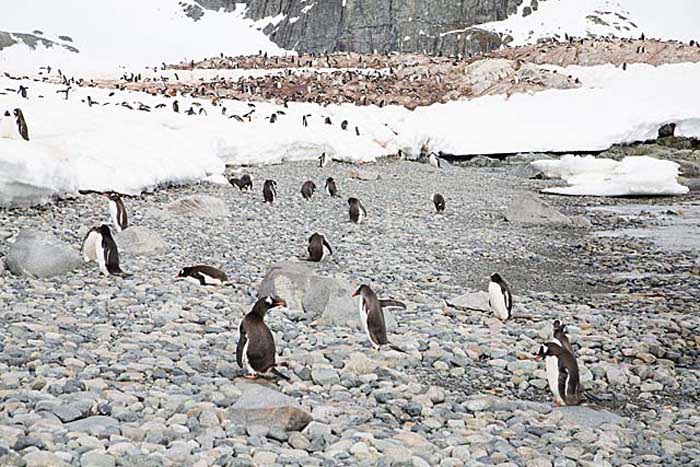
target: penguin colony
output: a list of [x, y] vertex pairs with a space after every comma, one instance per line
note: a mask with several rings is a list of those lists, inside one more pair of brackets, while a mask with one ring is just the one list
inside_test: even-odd
[[[265, 320], [266, 313], [288, 306], [282, 297], [265, 296], [258, 299], [249, 313], [244, 317], [239, 326], [239, 338], [236, 349], [236, 361], [250, 379], [277, 377], [286, 380], [290, 378], [278, 369], [277, 354], [274, 337]], [[551, 340], [543, 344], [533, 359], [545, 361], [547, 380], [555, 405], [577, 405], [585, 399], [598, 400], [583, 391], [574, 349], [566, 334], [565, 325], [557, 320], [552, 324], [553, 332]], [[387, 299], [380, 299], [370, 285], [362, 284], [351, 294], [357, 303], [361, 326], [373, 351], [381, 351], [384, 347], [406, 354], [404, 349], [393, 344], [388, 337], [383, 309], [388, 307], [407, 308], [403, 302]], [[81, 251], [85, 262], [96, 262], [101, 273], [107, 276], [130, 277], [120, 268], [118, 248], [109, 225], [103, 224], [90, 229], [83, 241]], [[488, 292], [489, 306], [495, 317], [502, 321], [513, 318], [513, 296], [509, 285], [497, 272], [489, 277]], [[209, 265], [184, 266], [176, 275], [175, 280], [186, 280], [201, 286], [223, 287], [231, 282], [225, 272]], [[119, 193], [113, 192], [82, 191], [81, 194], [98, 194], [108, 199], [110, 219], [115, 232], [120, 232], [128, 228], [126, 207]], [[308, 240], [306, 261], [321, 262], [335, 252], [324, 235], [315, 232]], [[350, 222], [361, 225], [367, 217], [367, 210], [359, 199], [352, 197], [348, 199]], [[273, 204], [277, 198], [277, 183], [273, 180], [266, 180], [263, 185], [263, 202]], [[231, 185], [241, 191], [250, 191], [253, 186], [253, 179], [247, 173], [230, 180]], [[308, 180], [302, 184], [301, 196], [309, 202], [316, 190], [315, 182]], [[432, 199], [436, 212], [440, 214], [445, 213], [446, 199], [437, 192]], [[340, 197], [334, 178], [328, 177], [325, 184], [326, 191], [329, 197]], [[435, 155], [428, 151], [427, 142], [420, 150], [427, 158]], [[320, 166], [325, 166], [327, 162], [323, 153]]]

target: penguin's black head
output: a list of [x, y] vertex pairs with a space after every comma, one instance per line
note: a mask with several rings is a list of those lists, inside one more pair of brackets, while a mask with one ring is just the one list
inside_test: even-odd
[[98, 229], [98, 231], [101, 235], [106, 236], [111, 236], [111, 232], [110, 227], [106, 224], [102, 224]]
[[192, 271], [192, 267], [183, 267], [179, 272], [176, 277], [177, 278], [184, 278], [189, 276], [191, 271]]
[[117, 201], [121, 199], [120, 195], [116, 192], [108, 192], [106, 195], [109, 199], [113, 201]]
[[357, 202], [358, 202], [358, 199], [356, 198], [349, 198], [348, 200], [348, 204], [351, 205], [352, 205]]
[[535, 360], [541, 360], [546, 357], [553, 356], [559, 356], [561, 353], [561, 348], [556, 343], [552, 342], [548, 342], [547, 344], [541, 345], [539, 350], [535, 357]]
[[498, 273], [494, 273], [490, 275], [490, 280], [494, 282], [501, 282], [503, 281], [501, 277]]
[[266, 296], [258, 300], [254, 306], [252, 312], [256, 313], [261, 316], [263, 316], [271, 309], [278, 307], [285, 307], [287, 306], [286, 302], [282, 299], [278, 297], [274, 296]]
[[18, 108], [14, 109], [14, 116], [18, 118], [22, 117], [23, 115], [22, 110]]
[[334, 183], [334, 178], [332, 177], [328, 177], [326, 181], [326, 185], [328, 185], [332, 183]]
[[553, 328], [554, 332], [561, 331], [561, 332], [565, 332], [565, 328], [566, 326], [562, 324], [559, 320], [555, 320], [553, 323]]
[[359, 288], [351, 295], [354, 297], [364, 294], [365, 291], [371, 290], [369, 286], [364, 284], [363, 284], [359, 286]]

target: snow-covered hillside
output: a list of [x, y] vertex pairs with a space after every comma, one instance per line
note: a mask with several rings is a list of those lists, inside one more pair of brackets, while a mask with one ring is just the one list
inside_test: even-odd
[[510, 45], [514, 46], [532, 44], [543, 38], [552, 38], [563, 40], [567, 34], [574, 37], [609, 36], [628, 38], [639, 38], [643, 32], [646, 37], [667, 40], [680, 40], [686, 42], [700, 39], [700, 30], [697, 25], [700, 18], [700, 0], [575, 0], [524, 0], [517, 13], [502, 21], [483, 24], [481, 28], [513, 37]]
[[[0, 50], [0, 70], [16, 73], [35, 72], [39, 67], [48, 65], [72, 72], [114, 72], [115, 68], [122, 66], [133, 70], [143, 67], [214, 56], [224, 53], [228, 55], [254, 54], [261, 50], [273, 54], [286, 53], [274, 44], [258, 29], [262, 26], [244, 18], [245, 6], [240, 3], [234, 12], [222, 12], [205, 11], [203, 16], [196, 21], [184, 12], [192, 1], [162, 0], [130, 0], [110, 1], [75, 0], [11, 0], [12, 6], [3, 4], [0, 16], [0, 32], [29, 34], [59, 45], [48, 48], [41, 43], [29, 45], [16, 36], [10, 36], [18, 43]], [[71, 47], [79, 52], [73, 52], [60, 45]]]

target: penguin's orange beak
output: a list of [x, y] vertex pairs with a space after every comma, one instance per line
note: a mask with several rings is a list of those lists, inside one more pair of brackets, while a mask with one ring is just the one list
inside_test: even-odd
[[359, 295], [359, 290], [357, 290], [353, 292], [352, 297], [355, 297]]
[[536, 361], [540, 361], [542, 360], [544, 356], [542, 354], [538, 354], [534, 356], [534, 360]]
[[287, 307], [287, 303], [283, 300], [281, 299], [279, 299], [275, 301], [274, 300], [273, 305], [275, 307]]

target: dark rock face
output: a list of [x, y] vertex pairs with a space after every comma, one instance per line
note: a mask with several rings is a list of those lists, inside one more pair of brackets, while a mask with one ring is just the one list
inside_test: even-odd
[[[276, 25], [269, 25], [264, 30], [276, 44], [284, 48], [306, 53], [317, 53], [351, 51], [365, 53], [394, 51], [450, 55], [455, 54], [469, 55], [490, 51], [502, 45], [502, 38], [498, 35], [471, 26], [487, 22], [501, 20], [515, 13], [522, 0], [319, 0], [302, 2], [298, 0], [247, 0], [247, 15], [255, 20], [284, 14], [284, 19]], [[230, 0], [196, 0], [203, 8], [233, 10], [235, 2]]]

